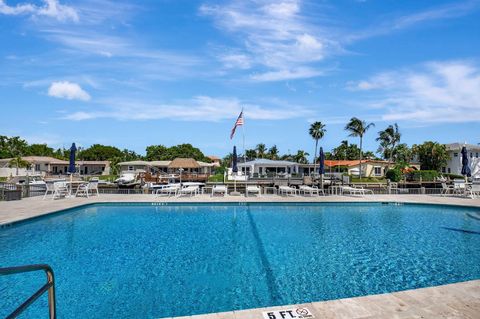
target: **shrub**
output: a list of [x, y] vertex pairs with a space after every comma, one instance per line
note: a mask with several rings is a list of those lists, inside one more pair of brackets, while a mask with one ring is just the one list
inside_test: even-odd
[[395, 169], [391, 169], [387, 170], [386, 175], [385, 173], [386, 178], [390, 180], [392, 182], [398, 182], [400, 181], [402, 177], [402, 173], [400, 169], [396, 168]]
[[410, 181], [421, 181], [419, 180], [426, 181], [432, 181], [436, 179], [439, 175], [438, 171], [434, 170], [420, 170], [416, 171], [413, 171], [408, 173], [406, 178]]
[[445, 177], [447, 177], [451, 179], [464, 179], [464, 176], [463, 175], [451, 174], [441, 174]]
[[211, 182], [224, 182], [224, 175], [222, 174], [217, 174], [209, 176], [208, 181]]

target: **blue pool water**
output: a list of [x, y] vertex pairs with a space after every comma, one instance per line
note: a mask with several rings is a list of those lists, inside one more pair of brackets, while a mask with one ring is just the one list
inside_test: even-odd
[[[56, 276], [58, 318], [151, 318], [177, 316], [359, 296], [444, 284], [480, 278], [480, 209], [447, 206], [364, 204], [351, 204], [325, 204], [171, 205], [165, 206], [143, 205], [92, 205], [0, 229], [0, 267], [47, 262], [52, 266]], [[0, 277], [0, 318], [4, 316], [44, 282], [44, 274], [40, 273]], [[23, 318], [47, 318], [46, 296], [30, 308]]]

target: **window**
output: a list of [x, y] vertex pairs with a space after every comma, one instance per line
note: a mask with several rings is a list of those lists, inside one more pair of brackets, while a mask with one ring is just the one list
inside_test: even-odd
[[379, 166], [375, 166], [374, 169], [374, 176], [381, 176], [382, 174], [382, 168]]
[[442, 173], [446, 173], [446, 167], [442, 167]]
[[470, 153], [470, 158], [473, 158], [473, 153]]
[[134, 170], [134, 166], [128, 166], [128, 171], [133, 171]]
[[479, 157], [479, 153], [477, 152], [475, 157], [478, 158]]
[[448, 168], [448, 172], [450, 175], [451, 171], [451, 168]]
[[455, 156], [453, 157], [458, 157], [458, 153], [456, 152], [452, 154]]
[[40, 171], [41, 167], [40, 169], [40, 164], [35, 164], [35, 171]]

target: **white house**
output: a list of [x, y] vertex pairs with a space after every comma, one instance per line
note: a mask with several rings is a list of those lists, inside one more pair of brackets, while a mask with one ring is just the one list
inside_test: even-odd
[[447, 150], [450, 157], [445, 167], [442, 167], [442, 172], [445, 173], [461, 175], [462, 163], [462, 156], [461, 151], [463, 146], [465, 146], [468, 153], [469, 165], [472, 173], [472, 177], [476, 179], [480, 179], [480, 145], [469, 144], [463, 143], [452, 143], [450, 144], [445, 144]]

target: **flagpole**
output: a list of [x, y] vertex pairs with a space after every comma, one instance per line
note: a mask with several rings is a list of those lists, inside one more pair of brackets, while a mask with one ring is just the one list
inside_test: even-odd
[[244, 167], [245, 169], [245, 198], [247, 195], [247, 173], [246, 158], [245, 139], [245, 116], [243, 106], [242, 109], [243, 123], [242, 128], [243, 146]]

